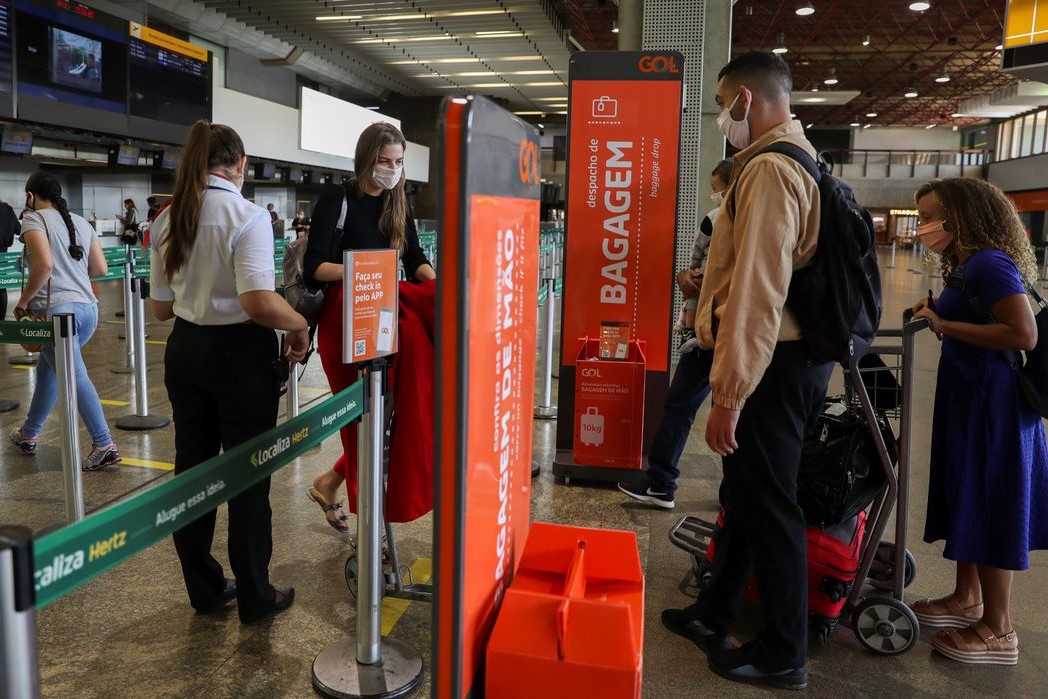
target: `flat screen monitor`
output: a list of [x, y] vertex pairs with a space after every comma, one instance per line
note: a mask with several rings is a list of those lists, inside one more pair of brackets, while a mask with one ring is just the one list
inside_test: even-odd
[[127, 38], [126, 21], [77, 2], [59, 0], [44, 3], [33, 0], [16, 0], [16, 43], [18, 99], [17, 110], [19, 118], [120, 134], [127, 134]]
[[178, 168], [182, 155], [181, 149], [168, 148], [163, 153], [161, 165], [162, 169], [167, 169], [174, 170]]
[[288, 180], [293, 183], [301, 183], [303, 179], [303, 172], [301, 168], [297, 167], [291, 167], [289, 170]]
[[0, 0], [0, 117], [10, 118], [14, 116], [14, 97], [13, 50], [13, 16], [10, 0]]
[[124, 145], [120, 145], [117, 157], [117, 165], [137, 166], [139, 162], [140, 149], [136, 146]]
[[210, 118], [211, 75], [209, 50], [134, 22], [129, 22], [129, 112], [132, 118], [137, 117], [186, 126], [190, 126], [198, 120]]
[[0, 151], [8, 153], [28, 155], [31, 154], [33, 139], [33, 134], [28, 131], [5, 128], [2, 133], [2, 140], [0, 140]]

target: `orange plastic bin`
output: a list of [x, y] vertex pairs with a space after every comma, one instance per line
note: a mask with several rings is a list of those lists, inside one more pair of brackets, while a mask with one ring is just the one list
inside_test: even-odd
[[640, 698], [641, 692], [643, 648], [644, 581], [634, 532], [592, 529], [535, 522], [531, 528], [515, 578], [504, 599], [487, 647], [486, 699], [578, 699], [585, 696], [606, 699]]

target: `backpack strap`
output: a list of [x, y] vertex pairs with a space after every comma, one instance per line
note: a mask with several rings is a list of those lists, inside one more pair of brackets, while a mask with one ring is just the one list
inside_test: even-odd
[[[966, 279], [963, 269], [955, 268], [950, 274], [945, 285], [963, 292], [970, 306], [986, 324], [997, 323], [988, 304], [982, 299], [971, 292], [966, 283]], [[1020, 362], [1016, 358], [1017, 351], [998, 350], [1009, 364], [1014, 372], [1021, 372], [1022, 364], [1021, 355], [1019, 355]], [[1023, 278], [1023, 282], [1029, 290], [1030, 286]]]
[[777, 141], [756, 152], [743, 166], [742, 170], [732, 186], [729, 195], [729, 209], [730, 215], [734, 219], [736, 211], [736, 203], [735, 194], [737, 185], [747, 165], [760, 155], [768, 153], [775, 153], [786, 156], [796, 162], [819, 184], [823, 173], [818, 162], [803, 148], [787, 141]]

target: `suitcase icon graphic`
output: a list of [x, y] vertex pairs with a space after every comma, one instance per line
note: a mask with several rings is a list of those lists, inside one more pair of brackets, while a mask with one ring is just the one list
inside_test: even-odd
[[588, 446], [601, 446], [604, 442], [604, 416], [599, 413], [597, 407], [588, 407], [583, 415], [580, 416], [580, 430], [582, 443]]
[[592, 101], [592, 116], [602, 118], [613, 118], [617, 117], [618, 107], [618, 100], [607, 96], [602, 96]]

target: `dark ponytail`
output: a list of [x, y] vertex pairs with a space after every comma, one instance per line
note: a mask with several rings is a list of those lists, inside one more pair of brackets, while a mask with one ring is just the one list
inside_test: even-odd
[[33, 174], [26, 183], [25, 191], [34, 195], [34, 197], [51, 203], [61, 216], [67, 227], [70, 241], [68, 251], [73, 260], [81, 260], [84, 256], [84, 248], [77, 243], [75, 226], [69, 211], [66, 200], [62, 196], [61, 185], [53, 175], [42, 171]]
[[183, 150], [171, 199], [169, 227], [163, 259], [165, 274], [168, 281], [185, 266], [196, 238], [203, 192], [207, 185], [208, 172], [236, 167], [245, 154], [243, 142], [237, 133], [230, 127], [199, 119], [192, 129]]

